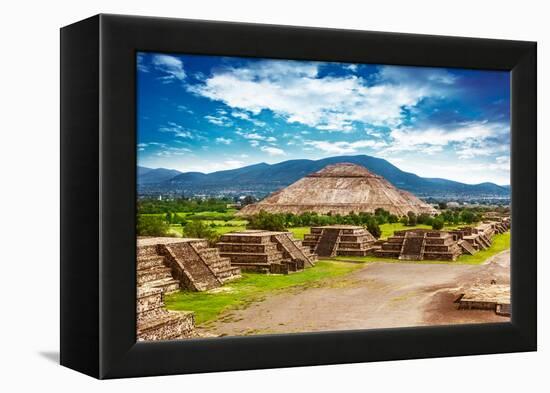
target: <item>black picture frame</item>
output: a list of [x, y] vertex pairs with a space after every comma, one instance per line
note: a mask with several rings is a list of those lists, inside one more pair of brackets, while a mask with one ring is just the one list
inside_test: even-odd
[[[537, 349], [536, 246], [536, 43], [529, 42], [233, 23], [101, 14], [61, 29], [61, 364], [97, 378], [111, 378], [344, 363], [528, 351]], [[229, 337], [159, 342], [136, 342], [136, 239], [135, 235], [136, 203], [136, 51], [145, 51], [386, 64], [504, 70], [511, 71], [511, 179], [513, 233], [511, 238], [512, 268], [511, 288], [513, 313], [510, 323], [502, 323], [241, 337]]]

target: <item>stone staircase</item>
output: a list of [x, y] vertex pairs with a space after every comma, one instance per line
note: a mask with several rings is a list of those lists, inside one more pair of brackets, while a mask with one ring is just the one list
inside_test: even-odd
[[148, 286], [163, 289], [164, 293], [176, 291], [181, 287], [196, 291], [203, 291], [219, 287], [228, 281], [242, 277], [239, 268], [231, 266], [229, 259], [220, 257], [217, 249], [208, 247], [207, 241], [200, 239], [156, 238], [148, 238], [138, 240], [137, 254], [138, 258], [137, 265], [138, 269], [137, 280], [138, 287]]
[[491, 241], [487, 238], [485, 234], [479, 234], [479, 236], [478, 238], [483, 247], [486, 249], [491, 247]]
[[172, 269], [176, 271], [179, 278], [186, 288], [196, 291], [205, 291], [222, 286], [222, 281], [217, 278], [215, 274], [203, 260], [190, 244], [185, 243], [165, 244], [164, 249], [165, 254], [172, 265]]
[[464, 253], [469, 253], [467, 254], [473, 255], [477, 253], [477, 251], [468, 241], [464, 240], [459, 240], [458, 243], [459, 247], [460, 246]]
[[209, 248], [206, 242], [193, 242], [191, 245], [195, 251], [203, 261], [220, 281], [224, 283], [240, 278], [241, 278], [241, 271], [239, 267], [235, 267], [231, 265], [231, 259], [227, 257], [221, 257], [217, 248]]
[[219, 241], [216, 245], [222, 258], [230, 258], [232, 267], [237, 267], [245, 271], [258, 273], [287, 274], [301, 271], [306, 267], [313, 266], [316, 260], [315, 255], [311, 255], [307, 248], [302, 246], [301, 242], [292, 238], [292, 234], [287, 232], [260, 230], [245, 230], [243, 231], [227, 233], [221, 236]]
[[315, 249], [315, 253], [320, 257], [335, 257], [339, 238], [342, 230], [336, 229], [324, 228]]
[[282, 233], [273, 236], [273, 240], [279, 244], [284, 251], [286, 257], [292, 260], [296, 260], [300, 261], [305, 265], [312, 267], [315, 263], [315, 259], [314, 255], [309, 252], [306, 255], [305, 247], [298, 246], [294, 240], [290, 237], [291, 235], [287, 233]]
[[399, 259], [402, 260], [423, 260], [423, 254], [426, 237], [425, 233], [419, 236], [412, 232], [407, 232], [405, 237], [400, 254]]
[[138, 248], [137, 259], [137, 283], [138, 287], [160, 288], [165, 293], [171, 293], [179, 290], [180, 286], [179, 281], [173, 278], [170, 268], [165, 260], [165, 257], [156, 253], [156, 247], [144, 249], [143, 250]]

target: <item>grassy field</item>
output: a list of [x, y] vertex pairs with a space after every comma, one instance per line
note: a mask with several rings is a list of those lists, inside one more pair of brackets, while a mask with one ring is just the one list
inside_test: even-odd
[[288, 229], [293, 235], [296, 239], [303, 240], [305, 234], [309, 234], [310, 232], [310, 227], [293, 227], [295, 228], [290, 228]]
[[[388, 223], [380, 225], [381, 232], [382, 230], [381, 237], [383, 239], [387, 238], [393, 235], [394, 231], [404, 230], [417, 229], [432, 229], [432, 227], [428, 225], [407, 226], [401, 223], [395, 223], [391, 224]], [[467, 224], [460, 224], [458, 225], [445, 225], [444, 230], [452, 230]]]
[[345, 261], [350, 261], [368, 263], [378, 262], [395, 263], [439, 264], [465, 264], [478, 265], [484, 262], [489, 258], [505, 250], [510, 248], [510, 233], [508, 232], [503, 234], [498, 234], [493, 237], [493, 242], [491, 248], [477, 252], [475, 255], [462, 255], [458, 257], [456, 261], [423, 260], [421, 261], [410, 261], [385, 258], [380, 258], [373, 256], [360, 257], [346, 256], [335, 257], [334, 260]]
[[299, 286], [312, 286], [321, 285], [322, 281], [347, 274], [361, 267], [362, 264], [320, 260], [315, 266], [299, 273], [287, 275], [271, 275], [248, 273], [243, 273], [243, 279], [224, 285], [221, 291], [211, 292], [196, 292], [182, 291], [165, 296], [166, 307], [170, 310], [195, 311], [195, 320], [197, 324], [203, 324], [216, 318], [224, 311], [244, 307], [253, 302], [261, 299], [267, 294], [272, 292]]

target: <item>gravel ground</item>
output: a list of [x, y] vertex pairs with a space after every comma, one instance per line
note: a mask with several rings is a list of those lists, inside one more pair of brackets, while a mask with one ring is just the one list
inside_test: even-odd
[[499, 316], [492, 311], [470, 310], [458, 310], [455, 301], [463, 289], [478, 282], [490, 282], [493, 278], [500, 284], [510, 283], [510, 254], [509, 250], [496, 255], [482, 265], [425, 264], [399, 263], [373, 263], [344, 277], [324, 282], [317, 287], [301, 288], [271, 295], [243, 310], [237, 310], [226, 313], [219, 319], [200, 329], [204, 334], [227, 335], [237, 335], [366, 329], [431, 325], [500, 322], [507, 322], [510, 318]]

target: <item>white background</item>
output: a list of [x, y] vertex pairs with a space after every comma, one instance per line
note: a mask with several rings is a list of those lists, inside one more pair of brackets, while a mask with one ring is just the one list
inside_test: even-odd
[[[0, 199], [1, 292], [0, 313], [0, 389], [6, 392], [13, 391], [49, 390], [86, 392], [91, 391], [176, 391], [302, 392], [377, 391], [429, 392], [497, 391], [501, 392], [542, 391], [549, 386], [548, 313], [542, 313], [550, 292], [542, 287], [543, 280], [548, 283], [548, 270], [541, 267], [548, 254], [540, 246], [545, 240], [541, 222], [550, 222], [548, 211], [541, 202], [548, 196], [548, 182], [543, 183], [543, 174], [550, 160], [542, 156], [550, 147], [542, 132], [549, 113], [544, 111], [543, 94], [548, 93], [548, 79], [544, 74], [544, 65], [549, 64], [545, 44], [549, 43], [549, 14], [542, 1], [420, 1], [350, 1], [340, 0], [307, 2], [295, 0], [249, 1], [242, 0], [148, 1], [137, 0], [53, 1], [18, 1], [3, 1], [1, 10], [0, 113]], [[100, 382], [57, 365], [59, 302], [59, 27], [101, 12], [357, 29], [527, 40], [538, 41], [539, 149], [539, 353], [529, 353], [347, 365], [104, 381]]]

